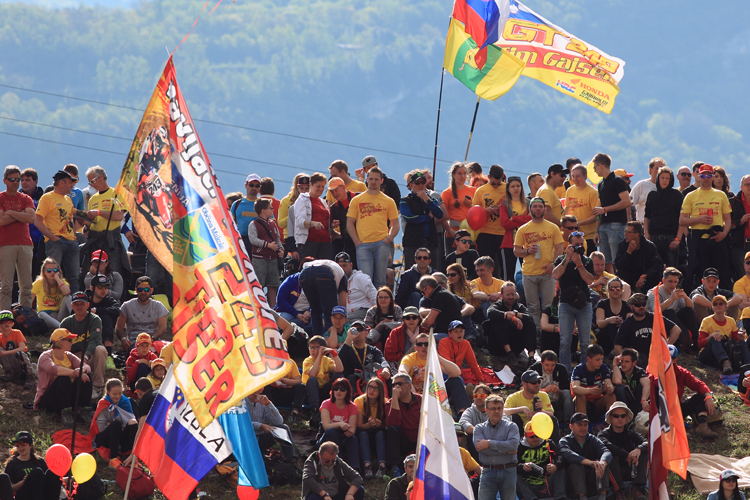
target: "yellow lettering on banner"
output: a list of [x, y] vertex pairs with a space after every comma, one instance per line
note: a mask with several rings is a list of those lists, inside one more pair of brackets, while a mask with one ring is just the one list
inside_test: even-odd
[[572, 37], [566, 47], [566, 50], [570, 50], [579, 53], [585, 57], [594, 65], [599, 67], [610, 74], [616, 73], [619, 68], [619, 63], [603, 56], [599, 53], [593, 50], [589, 50], [585, 42]]
[[515, 41], [536, 42], [548, 46], [552, 45], [555, 34], [559, 34], [559, 32], [548, 26], [517, 19], [509, 19], [506, 23], [503, 32], [503, 38], [507, 41]]

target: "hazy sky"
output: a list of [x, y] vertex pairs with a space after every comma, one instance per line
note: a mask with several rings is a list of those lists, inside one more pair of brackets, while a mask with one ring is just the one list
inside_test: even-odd
[[76, 7], [80, 5], [100, 5], [112, 7], [130, 7], [136, 4], [138, 0], [25, 0], [21, 1], [17, 0], [0, 0], [0, 3], [21, 3], [39, 5], [50, 8]]

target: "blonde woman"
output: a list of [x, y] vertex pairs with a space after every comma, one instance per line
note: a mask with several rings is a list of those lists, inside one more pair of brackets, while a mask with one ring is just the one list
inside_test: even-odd
[[280, 203], [277, 222], [279, 227], [282, 231], [282, 238], [285, 238], [291, 235], [287, 232], [288, 224], [288, 215], [290, 207], [292, 206], [299, 196], [300, 192], [298, 185], [299, 179], [302, 177], [306, 177], [306, 175], [302, 173], [297, 173], [294, 177], [290, 191], [281, 201]]
[[61, 320], [71, 313], [70, 286], [63, 276], [59, 263], [54, 259], [48, 257], [43, 261], [41, 273], [32, 285], [32, 294], [36, 301], [36, 307], [38, 315], [45, 323], [49, 329], [59, 328]]

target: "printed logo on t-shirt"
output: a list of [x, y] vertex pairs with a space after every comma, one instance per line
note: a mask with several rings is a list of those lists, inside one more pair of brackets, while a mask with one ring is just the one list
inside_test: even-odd
[[538, 244], [545, 240], [551, 239], [551, 235], [550, 235], [545, 231], [540, 232], [527, 232], [523, 234], [526, 244], [530, 245], [534, 244]]
[[375, 214], [387, 210], [379, 203], [371, 203], [363, 202], [359, 204], [359, 210], [361, 217], [367, 217], [371, 216]]

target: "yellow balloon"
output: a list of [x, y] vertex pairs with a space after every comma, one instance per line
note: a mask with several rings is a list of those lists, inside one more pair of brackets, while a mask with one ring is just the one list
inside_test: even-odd
[[553, 422], [551, 418], [547, 413], [539, 412], [532, 417], [531, 422], [532, 429], [535, 435], [543, 439], [549, 439], [552, 434], [553, 430]]
[[587, 164], [587, 173], [589, 181], [593, 184], [594, 188], [602, 179], [598, 174], [597, 175], [594, 169], [594, 165], [593, 161]]
[[82, 453], [75, 458], [72, 463], [71, 469], [73, 476], [78, 484], [84, 483], [91, 479], [97, 470], [96, 461], [93, 456], [87, 453]]
[[464, 219], [464, 220], [460, 222], [459, 228], [462, 229], [467, 230], [471, 232], [472, 230], [468, 223], [468, 220]]

